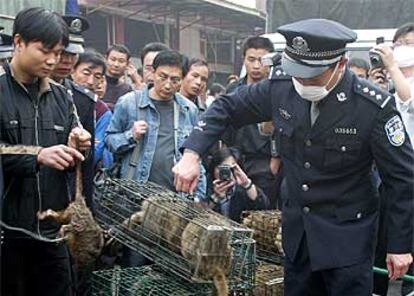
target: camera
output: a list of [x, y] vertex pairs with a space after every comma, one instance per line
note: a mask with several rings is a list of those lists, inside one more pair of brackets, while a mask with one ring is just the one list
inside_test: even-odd
[[218, 165], [219, 180], [222, 181], [227, 181], [231, 180], [232, 172], [232, 167], [228, 165], [220, 165], [219, 167]]
[[[384, 66], [383, 62], [379, 54], [375, 52], [370, 51], [369, 53], [369, 57], [372, 69], [373, 68], [383, 68]], [[383, 43], [384, 43], [384, 37], [379, 37], [376, 39], [376, 43], [377, 45]]]

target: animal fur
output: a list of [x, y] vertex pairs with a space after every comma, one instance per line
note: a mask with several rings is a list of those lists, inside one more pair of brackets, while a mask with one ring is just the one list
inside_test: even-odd
[[154, 236], [154, 241], [159, 239], [161, 245], [176, 253], [180, 254], [181, 244], [181, 235], [190, 218], [186, 217], [186, 210], [190, 205], [186, 202], [178, 198], [169, 199], [154, 197], [150, 197], [143, 202], [140, 211], [133, 214], [123, 222], [124, 227], [128, 227], [131, 231], [138, 225], [140, 225], [146, 233], [146, 237], [150, 236]]
[[20, 155], [38, 155], [42, 147], [36, 146], [16, 145], [8, 145], [0, 144], [0, 154]]
[[95, 262], [95, 260], [100, 254], [104, 244], [103, 231], [94, 219], [92, 214], [88, 207], [86, 206], [85, 199], [82, 194], [83, 188], [82, 183], [81, 162], [77, 162], [76, 167], [76, 189], [75, 200], [63, 211], [54, 211], [50, 209], [42, 212], [38, 213], [39, 220], [48, 219], [52, 219], [61, 224], [62, 224], [59, 234], [64, 237], [67, 237], [69, 249], [78, 266], [78, 267], [87, 266]]
[[205, 213], [200, 217], [188, 216], [193, 211], [186, 211], [190, 204], [179, 199], [170, 200], [155, 197], [144, 201], [140, 211], [131, 215], [131, 217], [123, 222], [124, 227], [131, 229], [139, 225], [159, 239], [162, 245], [182, 256], [187, 260], [195, 271], [195, 278], [207, 280], [212, 278], [219, 296], [227, 296], [229, 291], [226, 277], [230, 271], [232, 259], [232, 249], [230, 245], [230, 232], [225, 228], [231, 226], [229, 222], [224, 218], [214, 213]]
[[[208, 213], [206, 216], [194, 218], [185, 228], [182, 234], [181, 243], [181, 253], [191, 264], [196, 270], [197, 276], [206, 279], [213, 278], [216, 289], [219, 296], [228, 295], [228, 286], [226, 277], [230, 270], [232, 259], [232, 250], [229, 242], [231, 233], [220, 226], [226, 226], [227, 221], [214, 214]], [[210, 225], [205, 225], [206, 221], [209, 221]], [[214, 224], [220, 225], [218, 227]]]

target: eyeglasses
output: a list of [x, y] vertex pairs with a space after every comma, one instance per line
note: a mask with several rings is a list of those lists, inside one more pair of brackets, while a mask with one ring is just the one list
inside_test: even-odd
[[396, 41], [393, 45], [393, 47], [396, 47], [404, 45], [410, 46], [414, 46], [414, 40], [398, 40], [400, 41]]
[[173, 86], [177, 86], [181, 81], [181, 77], [174, 77], [163, 74], [157, 74], [156, 77], [159, 81], [164, 82], [170, 81], [170, 82]]

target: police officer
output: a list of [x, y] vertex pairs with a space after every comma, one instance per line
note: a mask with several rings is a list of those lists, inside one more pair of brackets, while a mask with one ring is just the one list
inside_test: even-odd
[[387, 263], [390, 278], [394, 279], [403, 275], [411, 262], [413, 223], [414, 158], [410, 142], [392, 96], [364, 80], [358, 79], [346, 66], [346, 44], [356, 40], [356, 33], [336, 22], [323, 19], [309, 19], [282, 26], [278, 30], [287, 40], [282, 59], [282, 68], [275, 68], [271, 79], [248, 86], [238, 88], [236, 92], [220, 97], [207, 111], [183, 146], [184, 156], [173, 169], [177, 191], [192, 192], [199, 172], [198, 160], [229, 124], [239, 126], [273, 119], [279, 151], [285, 170], [285, 179], [282, 185], [283, 220], [283, 243], [285, 254], [285, 294], [290, 296], [301, 295], [372, 295], [372, 268], [378, 218], [378, 198], [370, 178], [370, 174], [373, 161], [377, 164], [390, 205], [388, 221], [389, 230]]
[[[81, 34], [89, 28], [89, 23], [85, 18], [78, 16], [67, 15], [62, 17], [67, 24], [69, 29], [69, 42], [62, 53], [60, 60], [53, 71], [52, 78], [67, 88], [68, 92], [73, 98], [81, 122], [83, 126], [91, 135], [94, 140], [95, 128], [94, 112], [96, 100], [96, 95], [90, 90], [73, 82], [72, 80], [68, 78], [73, 70], [74, 66], [78, 59], [78, 55], [84, 52], [84, 40]], [[87, 159], [82, 165], [84, 194], [86, 198], [88, 206], [92, 207], [93, 181], [94, 172], [93, 167], [93, 156], [94, 146], [92, 142], [92, 147]]]
[[[11, 59], [13, 52], [14, 48], [13, 47], [13, 41], [11, 36], [3, 33], [0, 33], [0, 66], [7, 62]], [[0, 26], [0, 31], [1, 31], [5, 28], [1, 26]]]

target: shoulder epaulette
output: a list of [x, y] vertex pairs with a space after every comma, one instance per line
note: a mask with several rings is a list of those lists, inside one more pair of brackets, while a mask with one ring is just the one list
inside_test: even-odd
[[354, 85], [354, 91], [375, 104], [382, 109], [385, 107], [392, 98], [392, 95], [369, 82], [365, 80], [357, 78], [356, 82]]
[[88, 89], [84, 87], [72, 82], [71, 84], [73, 88], [73, 90], [77, 91], [85, 95], [95, 102], [96, 102], [96, 97], [95, 93]]
[[290, 80], [291, 78], [291, 76], [286, 73], [281, 66], [277, 66], [273, 68], [273, 70], [269, 76], [269, 80]]

